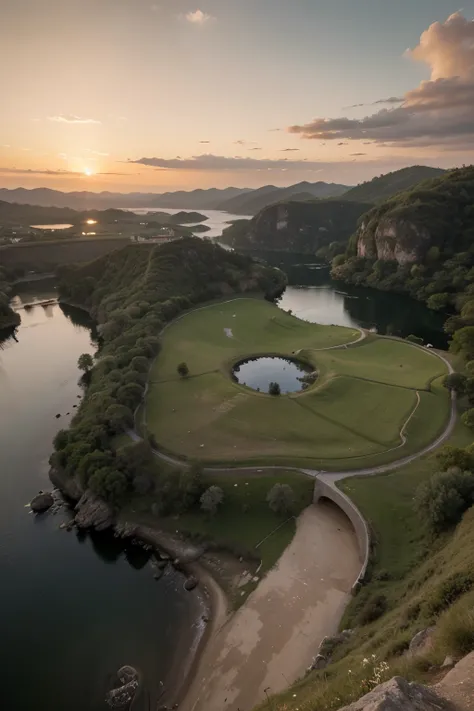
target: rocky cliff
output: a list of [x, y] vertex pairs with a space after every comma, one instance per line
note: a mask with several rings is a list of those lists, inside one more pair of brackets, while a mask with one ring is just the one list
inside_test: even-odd
[[228, 236], [224, 235], [224, 239], [234, 248], [241, 249], [287, 251], [312, 254], [334, 242], [345, 243], [356, 228], [359, 219], [371, 206], [367, 204], [353, 203], [335, 199], [306, 202], [284, 202], [265, 208], [246, 225], [240, 225], [238, 230], [229, 231]]
[[420, 262], [424, 261], [427, 252], [432, 244], [431, 234], [427, 228], [405, 219], [399, 219], [392, 217], [386, 217], [378, 221], [375, 226], [369, 227], [370, 220], [363, 220], [357, 234], [357, 256], [372, 259], [387, 261], [394, 261], [401, 265]]

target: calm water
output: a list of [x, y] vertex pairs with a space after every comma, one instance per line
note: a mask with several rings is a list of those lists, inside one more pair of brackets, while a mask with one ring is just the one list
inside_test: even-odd
[[430, 310], [422, 303], [405, 296], [366, 288], [354, 287], [331, 280], [328, 266], [314, 263], [314, 258], [263, 252], [257, 255], [283, 270], [288, 274], [289, 286], [279, 303], [280, 307], [286, 310], [291, 309], [296, 316], [311, 322], [349, 326], [358, 326], [375, 330], [380, 333], [404, 337], [413, 334], [423, 338], [425, 342], [443, 349], [447, 348], [448, 338], [443, 331], [443, 325], [449, 314], [440, 314]]
[[301, 379], [308, 371], [302, 365], [288, 359], [280, 357], [260, 357], [250, 359], [239, 364], [233, 370], [233, 374], [238, 382], [255, 390], [259, 390], [267, 393], [271, 382], [278, 382], [282, 393], [294, 392], [302, 390], [302, 383]]
[[[147, 553], [108, 534], [84, 535], [59, 529], [60, 523], [70, 517], [65, 512], [34, 517], [25, 506], [38, 490], [50, 488], [48, 466], [52, 439], [59, 428], [67, 426], [79, 400], [77, 358], [83, 352], [95, 352], [91, 328], [83, 313], [56, 305], [20, 309], [22, 323], [15, 336], [0, 340], [0, 640], [0, 668], [6, 671], [2, 679], [2, 708], [18, 711], [29, 711], [39, 707], [53, 711], [102, 711], [106, 709], [104, 694], [110, 677], [122, 664], [132, 664], [143, 671], [147, 688], [142, 709], [154, 708], [161, 693], [160, 680], [164, 680], [180, 654], [179, 643], [189, 645], [190, 630], [197, 615], [197, 599], [183, 590], [183, 577], [172, 571], [157, 582], [153, 579]], [[44, 295], [37, 290], [20, 296], [27, 302]]]
[[[251, 216], [239, 215], [234, 215], [227, 212], [216, 210], [197, 210], [183, 209], [184, 212], [196, 211], [208, 218], [205, 222], [199, 223], [207, 226], [211, 229], [206, 232], [202, 232], [195, 233], [201, 237], [213, 238], [221, 236], [224, 229], [228, 227], [230, 221], [241, 219], [251, 219]], [[156, 208], [130, 208], [130, 211], [140, 215], [144, 215], [150, 212], [154, 212], [158, 211], [167, 213], [171, 215], [182, 211], [178, 209]], [[183, 225], [192, 229], [192, 225]]]

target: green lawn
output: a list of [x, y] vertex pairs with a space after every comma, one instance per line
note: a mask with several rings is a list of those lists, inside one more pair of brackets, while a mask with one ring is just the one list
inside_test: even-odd
[[[239, 299], [226, 303], [218, 303], [189, 313], [166, 329], [162, 338], [162, 349], [152, 369], [146, 407], [147, 426], [165, 451], [211, 463], [276, 463], [286, 465], [315, 466], [326, 469], [358, 468], [397, 459], [422, 448], [435, 439], [448, 419], [449, 399], [439, 380], [447, 372], [444, 363], [430, 352], [401, 341], [371, 336], [356, 345], [328, 350], [357, 340], [360, 334], [358, 330], [305, 323], [262, 300]], [[243, 357], [260, 354], [290, 355], [298, 351], [319, 371], [319, 379], [308, 391], [273, 398], [240, 385], [230, 378], [231, 365]], [[421, 400], [406, 430], [407, 442], [403, 447], [400, 431], [417, 404], [417, 390]], [[182, 360], [188, 364], [190, 376], [181, 380], [175, 368]]]

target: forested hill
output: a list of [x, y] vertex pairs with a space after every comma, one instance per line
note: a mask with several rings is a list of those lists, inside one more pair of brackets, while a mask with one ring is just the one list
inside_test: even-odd
[[351, 240], [346, 256], [337, 256], [333, 263], [333, 277], [357, 284], [364, 284], [381, 289], [405, 292], [420, 300], [426, 301], [430, 308], [445, 311], [460, 311], [461, 315], [450, 319], [446, 327], [449, 333], [461, 326], [474, 326], [474, 165], [448, 172], [441, 177], [421, 184], [414, 189], [397, 195], [369, 211], [362, 219], [358, 230]]
[[14, 312], [9, 305], [11, 290], [7, 273], [1, 266], [0, 269], [0, 329], [16, 326], [19, 324], [20, 320], [18, 313]]
[[270, 206], [263, 210], [249, 222], [238, 221], [223, 233], [221, 240], [236, 249], [290, 251], [297, 253], [317, 254], [321, 257], [332, 256], [345, 250], [348, 239], [356, 230], [359, 219], [372, 205], [346, 201], [342, 199], [305, 202], [286, 202]]
[[443, 170], [426, 166], [412, 166], [406, 168], [373, 178], [371, 181], [365, 182], [351, 189], [344, 193], [344, 200], [347, 200], [366, 203], [377, 203], [391, 197], [399, 192], [409, 190], [422, 181], [435, 178], [445, 174]]
[[280, 295], [286, 284], [286, 277], [281, 271], [258, 264], [250, 258], [227, 251], [209, 242], [195, 238], [185, 238], [162, 245], [132, 245], [83, 266], [61, 268], [59, 294], [63, 300], [87, 308], [97, 321], [103, 344], [98, 362], [87, 369], [88, 355], [83, 359], [89, 384], [85, 396], [69, 430], [60, 432], [55, 440], [55, 453], [52, 458], [52, 476], [58, 475], [62, 487], [72, 495], [71, 486], [77, 494], [86, 489], [115, 504], [119, 504], [139, 485], [135, 477], [143, 477], [145, 467], [131, 466], [130, 462], [137, 461], [138, 454], [125, 455], [115, 451], [112, 442], [114, 437], [133, 425], [133, 412], [143, 399], [149, 366], [160, 348], [159, 335], [164, 325], [183, 311], [198, 303], [214, 298], [247, 292], [262, 292], [268, 299]]

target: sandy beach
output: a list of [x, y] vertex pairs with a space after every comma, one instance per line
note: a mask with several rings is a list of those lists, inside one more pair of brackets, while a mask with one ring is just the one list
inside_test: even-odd
[[316, 654], [323, 637], [336, 631], [353, 584], [360, 570], [360, 558], [355, 534], [347, 518], [337, 507], [326, 502], [310, 506], [299, 516], [295, 537], [276, 565], [261, 582], [242, 607], [232, 616], [226, 617], [224, 600], [214, 591], [213, 617], [206, 634], [206, 644], [201, 646], [202, 653], [197, 657], [192, 681], [180, 706], [180, 711], [249, 711], [265, 698], [265, 689], [270, 695], [286, 688], [303, 674]]

